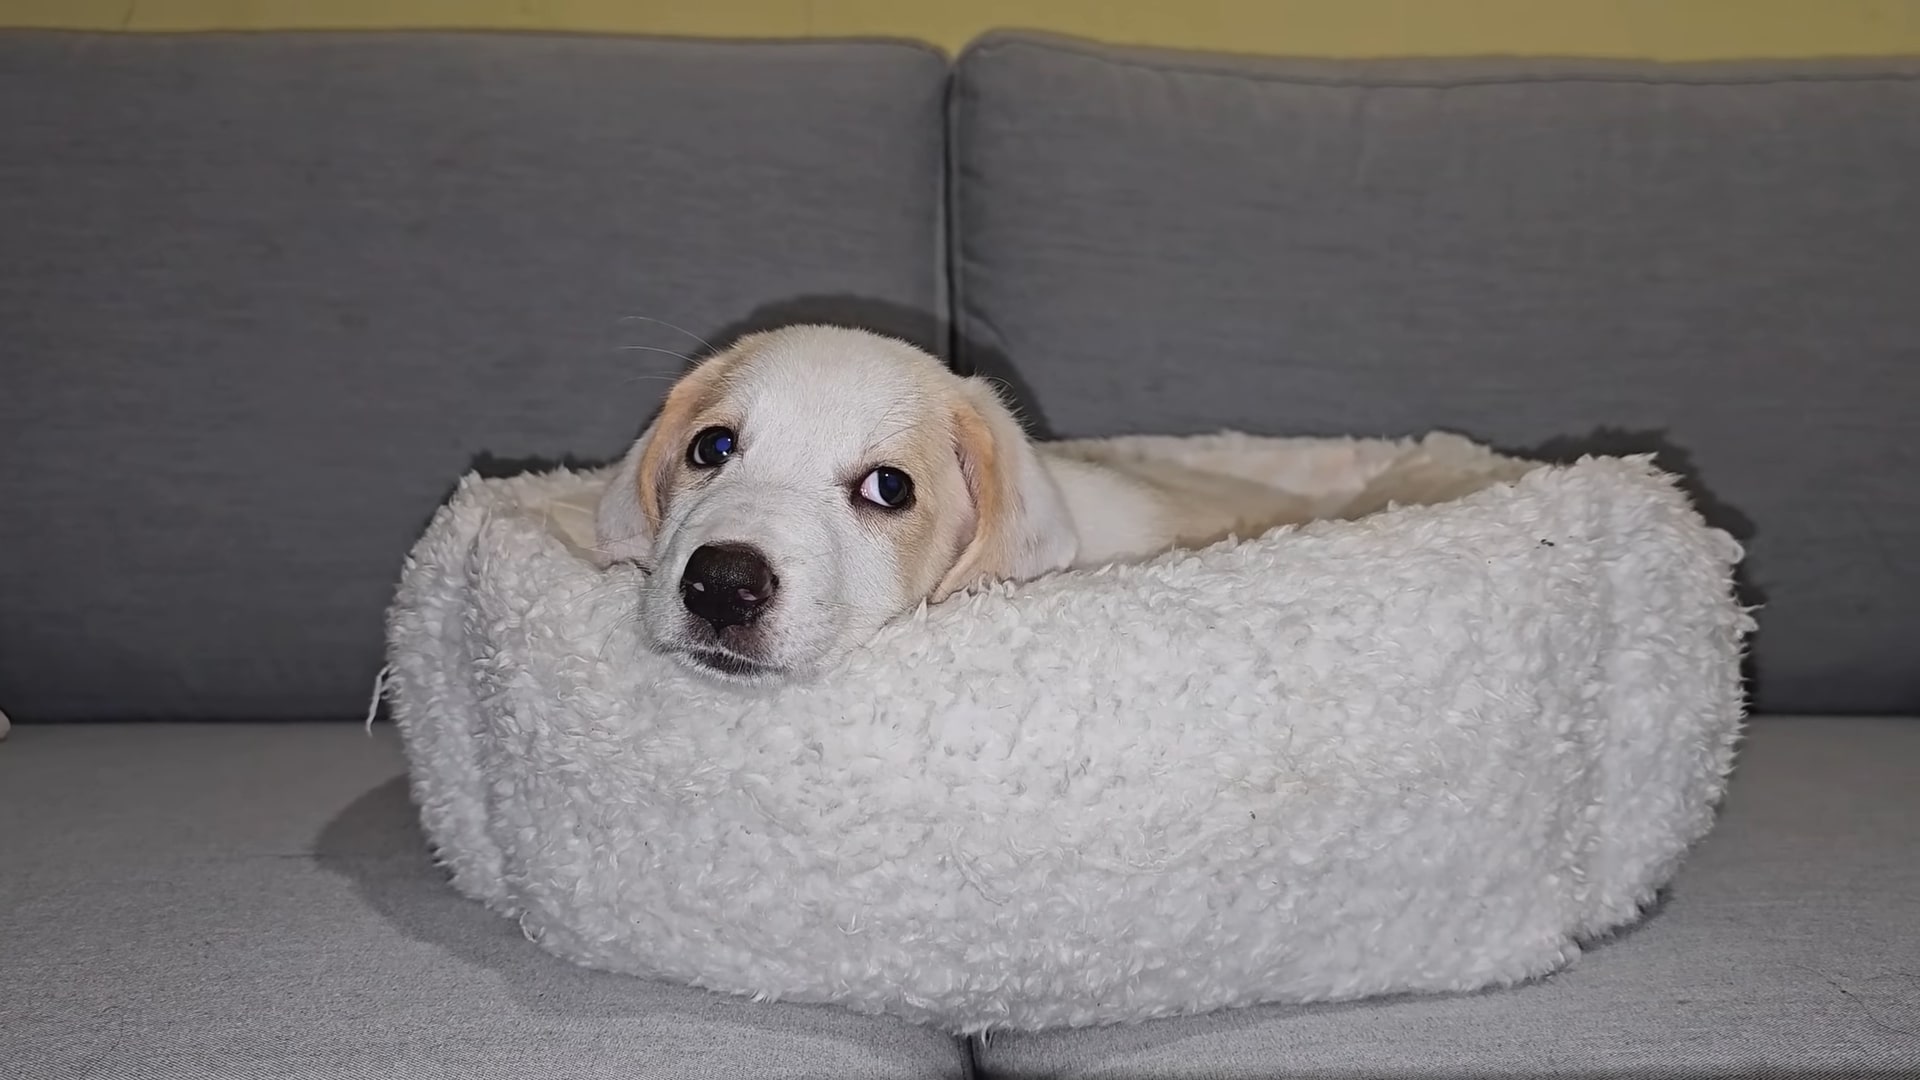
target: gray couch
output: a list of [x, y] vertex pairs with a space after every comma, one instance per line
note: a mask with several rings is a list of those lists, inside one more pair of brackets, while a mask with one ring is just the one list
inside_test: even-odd
[[[0, 1076], [173, 1077], [1920, 1075], [1920, 423], [1920, 62], [1687, 66], [1509, 61], [1322, 63], [1163, 54], [1004, 34], [958, 58], [895, 43], [718, 43], [495, 35], [99, 36], [0, 34], [0, 703], [17, 725], [0, 749]], [[1648, 920], [1541, 983], [1485, 994], [1257, 1008], [1134, 1026], [966, 1040], [833, 1008], [760, 1004], [568, 967], [444, 885], [415, 826], [391, 729], [359, 725], [382, 654], [382, 610], [405, 550], [458, 473], [613, 455], [699, 342], [794, 318], [851, 321], [906, 336], [1011, 384], [1043, 432], [1409, 433], [1444, 427], [1534, 454], [1655, 451], [1750, 549], [1743, 589], [1764, 608], [1750, 666], [1757, 712], [1722, 821]]]

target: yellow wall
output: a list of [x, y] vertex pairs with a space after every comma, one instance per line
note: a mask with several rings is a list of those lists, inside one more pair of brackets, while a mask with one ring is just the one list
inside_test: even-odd
[[982, 30], [999, 26], [1047, 29], [1115, 42], [1318, 56], [1507, 54], [1612, 56], [1682, 59], [1920, 53], [1920, 0], [0, 0], [0, 26], [145, 30], [425, 27], [504, 28], [768, 37], [870, 35], [919, 38], [955, 51]]

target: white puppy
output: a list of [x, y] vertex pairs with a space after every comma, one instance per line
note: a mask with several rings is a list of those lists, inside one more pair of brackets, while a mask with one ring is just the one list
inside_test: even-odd
[[935, 358], [903, 342], [858, 330], [799, 325], [746, 337], [685, 375], [624, 459], [596, 509], [597, 552], [607, 561], [632, 560], [648, 571], [640, 596], [640, 622], [651, 645], [700, 671], [743, 680], [807, 676], [847, 655], [893, 617], [984, 580], [1024, 580], [1064, 569], [1137, 559], [1177, 546], [1198, 546], [1305, 517], [1298, 503], [1267, 486], [1184, 470], [1095, 462], [1033, 444], [987, 381], [957, 376]]

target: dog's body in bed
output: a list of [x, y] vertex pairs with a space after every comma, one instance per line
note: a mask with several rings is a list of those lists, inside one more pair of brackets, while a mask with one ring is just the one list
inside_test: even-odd
[[831, 664], [903, 612], [985, 580], [1025, 580], [1060, 570], [1139, 560], [1175, 547], [1200, 547], [1231, 536], [1247, 537], [1315, 516], [1307, 501], [1255, 480], [1157, 462], [1121, 460], [1074, 444], [1032, 443], [989, 383], [955, 375], [935, 358], [901, 341], [857, 330], [803, 325], [750, 336], [698, 365], [673, 386], [658, 416], [624, 457], [596, 508], [596, 551], [604, 561], [635, 561], [648, 571], [640, 596], [640, 620], [651, 645], [701, 671], [736, 679], [800, 678]]

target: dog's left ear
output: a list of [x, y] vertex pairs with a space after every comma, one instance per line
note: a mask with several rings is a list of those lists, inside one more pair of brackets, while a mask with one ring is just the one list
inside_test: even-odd
[[665, 500], [670, 470], [691, 434], [692, 420], [718, 390], [720, 381], [737, 359], [737, 348], [703, 361], [674, 384], [654, 421], [647, 427], [619, 463], [596, 509], [596, 553], [603, 566], [628, 559], [646, 565], [650, 560], [653, 541], [665, 512]]
[[975, 532], [955, 564], [929, 597], [935, 602], [982, 580], [1026, 580], [1068, 567], [1077, 553], [1077, 538], [1061, 492], [1018, 422], [991, 385], [980, 379], [965, 379], [952, 418], [956, 449], [973, 505]]

